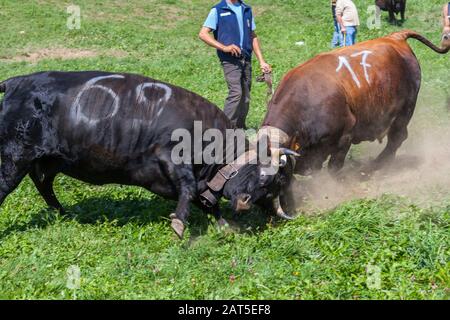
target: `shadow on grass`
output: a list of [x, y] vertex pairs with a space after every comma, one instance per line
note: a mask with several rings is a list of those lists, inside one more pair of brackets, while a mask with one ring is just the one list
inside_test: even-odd
[[[81, 201], [71, 206], [64, 206], [65, 210], [64, 214], [60, 214], [56, 209], [46, 208], [38, 211], [31, 214], [31, 219], [25, 223], [14, 225], [0, 232], [0, 239], [5, 237], [14, 232], [20, 232], [35, 228], [39, 229], [43, 229], [61, 219], [68, 220], [74, 220], [81, 224], [97, 224], [114, 222], [118, 226], [123, 226], [130, 223], [141, 225], [164, 222], [170, 225], [169, 214], [175, 211], [176, 206], [176, 202], [159, 197], [152, 199], [137, 198], [131, 199], [118, 200], [107, 197], [92, 197]], [[269, 222], [269, 217], [257, 208], [246, 214], [236, 215], [226, 208], [225, 202], [222, 206], [225, 219], [229, 222], [231, 228], [236, 232], [247, 233], [264, 230]], [[188, 228], [191, 234], [191, 238], [195, 238], [207, 233], [208, 224], [216, 224], [215, 219], [200, 210], [192, 205]]]

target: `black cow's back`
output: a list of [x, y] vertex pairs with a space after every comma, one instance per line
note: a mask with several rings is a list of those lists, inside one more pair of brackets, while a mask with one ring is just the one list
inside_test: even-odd
[[107, 181], [109, 176], [129, 178], [129, 171], [136, 170], [140, 163], [155, 161], [163, 154], [168, 155], [175, 142], [171, 141], [172, 132], [177, 129], [185, 129], [192, 133], [195, 121], [201, 121], [203, 129], [214, 128], [224, 131], [232, 126], [229, 120], [216, 106], [200, 96], [181, 88], [146, 77], [130, 74], [90, 71], [86, 72], [45, 72], [14, 78], [6, 82], [6, 92], [5, 101], [12, 107], [3, 113], [3, 118], [22, 117], [25, 123], [30, 114], [44, 115], [45, 119], [41, 122], [44, 139], [36, 144], [53, 141], [55, 145], [40, 148], [51, 154], [56, 153], [65, 159], [65, 169], [78, 172], [64, 172], [88, 181], [91, 175], [95, 173], [95, 180], [104, 175], [101, 182], [123, 182], [121, 181]]

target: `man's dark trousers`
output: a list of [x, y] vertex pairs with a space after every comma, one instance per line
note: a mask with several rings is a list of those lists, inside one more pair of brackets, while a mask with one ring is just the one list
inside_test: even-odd
[[227, 116], [237, 128], [245, 128], [245, 122], [249, 109], [251, 85], [252, 77], [251, 60], [243, 58], [239, 59], [225, 60], [221, 62], [223, 67], [225, 77], [229, 91], [228, 97], [226, 98], [224, 111]]

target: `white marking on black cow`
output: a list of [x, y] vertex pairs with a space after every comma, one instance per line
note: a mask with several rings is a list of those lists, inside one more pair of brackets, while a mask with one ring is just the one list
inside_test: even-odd
[[[96, 83], [105, 79], [124, 79], [124, 76], [120, 75], [109, 75], [107, 76], [101, 76], [93, 78], [85, 83], [85, 84], [76, 97], [71, 109], [72, 115], [77, 122], [77, 123], [82, 122], [89, 125], [95, 125], [100, 121], [105, 119], [112, 118], [118, 112], [120, 105], [120, 99], [118, 95], [112, 89]], [[102, 90], [111, 96], [113, 100], [113, 104], [112, 111], [105, 116], [101, 118], [96, 118], [90, 117], [84, 114], [80, 102], [81, 99], [85, 93], [94, 88]]]
[[[98, 124], [99, 121], [109, 119], [115, 116], [119, 110], [120, 106], [120, 96], [110, 88], [100, 84], [98, 82], [105, 79], [124, 79], [125, 77], [121, 75], [109, 75], [96, 77], [86, 82], [82, 89], [78, 93], [72, 106], [71, 112], [73, 117], [76, 121], [76, 123], [83, 123], [92, 126]], [[150, 125], [154, 120], [158, 118], [165, 107], [158, 108], [162, 103], [166, 103], [172, 97], [172, 89], [167, 85], [159, 83], [147, 82], [138, 85], [135, 89], [137, 105], [138, 108], [146, 108], [137, 113], [138, 118], [132, 119], [132, 127], [145, 123], [146, 125]], [[106, 114], [99, 117], [93, 117], [92, 113], [90, 115], [83, 113], [83, 106], [81, 102], [82, 97], [91, 89], [99, 89], [111, 96], [113, 101], [110, 110], [105, 110]], [[164, 92], [163, 96], [155, 103], [151, 101], [146, 97], [145, 92], [146, 88], [162, 89]], [[155, 117], [151, 116], [148, 118], [143, 117], [142, 113], [149, 115], [152, 115], [155, 110], [158, 110]]]
[[[166, 85], [164, 84], [158, 83], [154, 83], [146, 82], [148, 83], [143, 83], [137, 86], [136, 89], [137, 102], [140, 104], [146, 103], [150, 103], [149, 99], [145, 96], [145, 89], [150, 87], [155, 88], [159, 88], [163, 89], [165, 93], [164, 96], [159, 99], [156, 104], [158, 107], [161, 102], [166, 102], [171, 98], [172, 94], [172, 89]], [[158, 112], [157, 117], [159, 116], [163, 109], [162, 107]]]

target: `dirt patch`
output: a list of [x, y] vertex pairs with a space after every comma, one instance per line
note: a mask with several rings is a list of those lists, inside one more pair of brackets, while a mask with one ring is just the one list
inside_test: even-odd
[[117, 57], [122, 57], [126, 56], [126, 53], [122, 51], [109, 51], [103, 52], [92, 50], [75, 49], [65, 48], [53, 48], [51, 49], [45, 48], [34, 51], [26, 52], [21, 54], [13, 57], [0, 57], [0, 61], [15, 62], [23, 62], [36, 63], [41, 60], [48, 59], [57, 59], [68, 60], [86, 58], [91, 58], [96, 57], [102, 55]]

